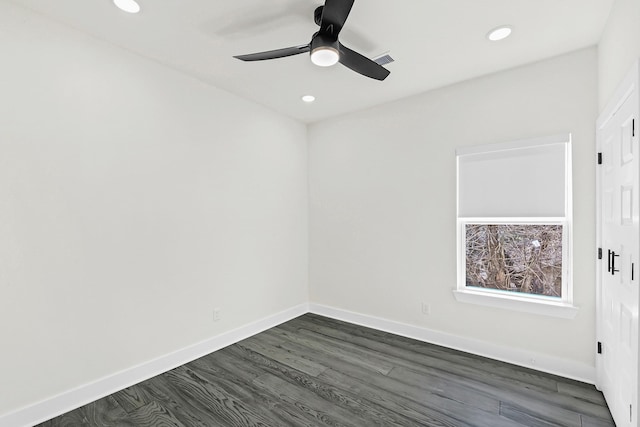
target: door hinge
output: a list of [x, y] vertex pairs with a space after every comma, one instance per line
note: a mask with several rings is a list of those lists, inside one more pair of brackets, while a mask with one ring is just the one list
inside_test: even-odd
[[598, 258], [599, 260], [602, 259], [602, 248], [598, 248]]
[[632, 119], [632, 137], [635, 137], [635, 119]]
[[602, 152], [598, 152], [600, 153], [597, 153], [597, 164], [600, 165], [601, 165], [603, 161], [603, 157]]
[[633, 282], [634, 278], [634, 263], [632, 263], [631, 268], [632, 266], [631, 273], [631, 279]]
[[602, 354], [602, 343], [598, 341], [597, 344], [597, 354]]

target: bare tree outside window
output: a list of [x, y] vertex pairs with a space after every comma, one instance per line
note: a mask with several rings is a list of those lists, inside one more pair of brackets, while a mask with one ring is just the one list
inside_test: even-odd
[[562, 298], [562, 240], [563, 226], [555, 224], [465, 224], [466, 244], [466, 286]]

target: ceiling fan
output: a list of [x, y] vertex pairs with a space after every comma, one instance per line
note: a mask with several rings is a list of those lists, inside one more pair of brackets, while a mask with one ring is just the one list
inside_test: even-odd
[[356, 72], [373, 79], [384, 80], [391, 72], [375, 62], [341, 44], [337, 38], [353, 6], [354, 0], [326, 0], [324, 6], [319, 6], [314, 13], [314, 22], [321, 27], [312, 37], [310, 43], [303, 45], [250, 54], [234, 56], [236, 58], [245, 61], [254, 61], [280, 58], [310, 52], [311, 61], [318, 66], [331, 66], [338, 62]]

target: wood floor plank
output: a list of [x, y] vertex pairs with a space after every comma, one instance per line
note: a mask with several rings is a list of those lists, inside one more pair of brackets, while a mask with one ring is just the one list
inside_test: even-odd
[[305, 412], [312, 415], [317, 420], [319, 424], [334, 426], [361, 426], [384, 425], [382, 420], [376, 419], [368, 415], [362, 415], [358, 418], [354, 418], [353, 414], [342, 407], [320, 397], [316, 394], [306, 389], [298, 387], [274, 375], [267, 373], [253, 381], [258, 386], [277, 396], [284, 402], [304, 408]]
[[[421, 425], [446, 426], [457, 426], [461, 424], [437, 411], [439, 402], [434, 402], [435, 410], [406, 398], [413, 393], [417, 396], [416, 400], [420, 400], [424, 393], [419, 390], [408, 389], [405, 385], [389, 378], [378, 372], [373, 372], [359, 364], [354, 364], [333, 355], [330, 351], [326, 353], [316, 355], [326, 361], [332, 368], [322, 373], [317, 379], [326, 379], [327, 384], [339, 384], [340, 389], [351, 391], [353, 395], [363, 397], [372, 404], [385, 408], [411, 419]], [[281, 345], [298, 354], [307, 354], [315, 350], [293, 342], [287, 342]], [[376, 385], [372, 388], [367, 387], [372, 384]]]
[[229, 426], [248, 426], [269, 425], [269, 420], [254, 410], [243, 401], [232, 396], [217, 387], [187, 367], [183, 366], [166, 373], [168, 379], [177, 390], [181, 398], [182, 407], [187, 408], [192, 413], [199, 414], [200, 419], [207, 421], [207, 417], [222, 421], [222, 425]]
[[[456, 390], [466, 390], [466, 396], [480, 395], [500, 401], [523, 407], [528, 407], [531, 412], [537, 411], [542, 416], [550, 413], [556, 415], [558, 419], [565, 419], [567, 411], [574, 413], [576, 407], [589, 415], [601, 417], [605, 413], [602, 407], [586, 404], [582, 401], [569, 396], [563, 396], [557, 393], [551, 395], [523, 388], [518, 394], [512, 388], [498, 384], [487, 378], [471, 378], [450, 373], [445, 374], [433, 369], [416, 366], [411, 369], [401, 368], [396, 369], [389, 375], [393, 377], [401, 376], [406, 379], [415, 378], [424, 379], [445, 389], [444, 394], [458, 396]], [[576, 425], [575, 421], [566, 425]], [[535, 398], [530, 397], [535, 392]], [[573, 411], [565, 408], [574, 408]], [[458, 398], [463, 399], [462, 394]]]
[[403, 383], [392, 378], [380, 376], [374, 377], [370, 376], [364, 381], [360, 381], [357, 376], [349, 377], [343, 373], [332, 370], [328, 370], [320, 376], [332, 381], [342, 381], [342, 387], [357, 390], [369, 399], [411, 418], [422, 425], [431, 425], [489, 427], [509, 427], [520, 426], [518, 424], [481, 410], [441, 395], [427, 392]]
[[582, 427], [609, 427], [614, 426], [614, 422], [611, 418], [605, 419], [590, 417], [585, 415], [581, 415]]
[[185, 365], [189, 368], [227, 394], [243, 401], [251, 400], [254, 396], [253, 390], [246, 385], [265, 372], [261, 369], [259, 375], [255, 375], [247, 370], [247, 364], [241, 365], [237, 360], [233, 360], [236, 370], [229, 362], [232, 360], [227, 356], [220, 354], [215, 358], [202, 358]]
[[191, 403], [186, 395], [182, 392], [181, 388], [175, 386], [169, 379], [167, 375], [173, 371], [157, 376], [138, 385], [144, 390], [143, 393], [153, 399], [151, 403], [155, 402], [159, 403], [168, 410], [185, 425], [191, 427], [204, 427], [209, 425], [213, 422], [220, 424], [223, 420], [217, 417], [216, 412], [207, 410], [203, 411], [198, 408], [191, 407]]
[[[287, 405], [275, 397], [265, 393], [252, 383], [257, 377], [247, 373], [246, 367], [247, 363], [241, 359], [232, 361], [235, 363], [229, 363], [229, 359], [217, 357], [213, 359], [209, 358], [205, 360], [201, 359], [195, 365], [192, 361], [189, 365], [204, 378], [211, 382], [213, 386], [218, 387], [225, 393], [242, 401], [269, 419], [272, 425], [295, 426], [312, 426], [316, 424], [311, 417], [307, 417], [294, 406]], [[212, 363], [217, 365], [215, 371], [220, 372], [226, 372], [221, 376], [212, 374]], [[219, 370], [217, 366], [223, 366], [224, 370]]]
[[[317, 425], [313, 417], [309, 416], [294, 405], [290, 405], [280, 400], [275, 396], [266, 393], [254, 384], [254, 380], [258, 377], [251, 372], [255, 366], [244, 359], [230, 356], [227, 352], [222, 353], [216, 352], [214, 357], [203, 358], [189, 364], [205, 378], [209, 380], [212, 384], [231, 396], [236, 396], [240, 399], [271, 420], [271, 425], [294, 426], [313, 426]], [[213, 372], [223, 373], [222, 376], [214, 374]], [[262, 369], [260, 375], [265, 374]]]
[[[322, 349], [324, 353], [319, 356], [326, 360], [333, 368], [320, 375], [319, 379], [327, 378], [334, 383], [340, 382], [343, 389], [359, 378], [365, 378], [368, 383], [374, 384], [377, 389], [395, 394], [395, 400], [402, 399], [411, 410], [407, 412], [407, 407], [401, 409], [399, 412], [422, 423], [429, 421], [436, 425], [480, 425], [490, 427], [519, 425], [513, 422], [498, 417], [498, 400], [492, 399], [489, 407], [494, 411], [493, 415], [456, 401], [436, 394], [428, 393], [417, 387], [386, 377], [378, 372], [374, 374], [367, 371], [366, 367], [359, 363], [355, 364], [350, 361], [333, 354], [329, 349]], [[302, 354], [306, 353], [304, 346], [291, 340], [282, 345]], [[454, 412], [458, 419], [452, 419], [443, 415], [442, 410]], [[479, 407], [486, 403], [484, 398], [478, 394]], [[315, 348], [306, 348], [306, 351], [315, 351], [319, 349]], [[470, 424], [462, 424], [463, 421]], [[307, 342], [303, 340], [299, 342]]]
[[286, 338], [288, 341], [300, 344], [316, 352], [323, 354], [330, 354], [333, 356], [349, 362], [360, 365], [365, 368], [375, 372], [386, 374], [392, 370], [394, 366], [386, 362], [377, 357], [372, 353], [366, 353], [354, 347], [345, 348], [349, 346], [334, 346], [324, 340], [318, 340], [319, 336], [312, 336], [302, 328], [295, 332], [291, 332], [284, 330], [278, 330], [268, 331], [268, 333], [274, 333]]
[[292, 353], [292, 352], [280, 346], [276, 347], [268, 343], [264, 343], [259, 337], [254, 337], [254, 339], [246, 340], [241, 343], [241, 345], [256, 352], [261, 354], [266, 357], [276, 358], [279, 362], [315, 377], [325, 371], [327, 367], [319, 363], [315, 362], [307, 357]]
[[42, 426], [51, 427], [95, 426], [117, 426], [120, 419], [126, 416], [126, 412], [122, 409], [114, 398], [110, 395], [70, 412], [41, 424]]
[[116, 425], [120, 427], [138, 427], [142, 426], [149, 427], [187, 427], [174, 417], [172, 413], [157, 402], [152, 402], [133, 411], [125, 418], [118, 420]]
[[421, 392], [428, 393], [448, 398], [482, 411], [498, 415], [500, 410], [500, 401], [496, 398], [486, 394], [481, 393], [463, 383], [453, 382], [435, 375], [426, 375], [401, 367], [395, 369], [390, 373], [389, 377], [396, 379], [405, 386], [410, 386]]
[[[437, 398], [431, 401], [431, 405], [420, 403], [421, 399], [428, 398], [424, 393], [412, 398], [410, 392], [401, 385], [377, 373], [377, 378], [369, 375], [349, 377], [330, 368], [319, 377], [330, 382], [340, 382], [343, 390], [349, 390], [352, 394], [360, 396], [373, 404], [401, 415], [411, 420], [421, 426], [438, 427], [469, 427], [474, 425], [463, 421], [459, 418], [454, 418], [452, 414], [447, 414], [447, 405]], [[383, 382], [382, 388], [379, 381]]]
[[[422, 354], [408, 351], [396, 352], [387, 351], [385, 354], [377, 350], [368, 349], [372, 356], [383, 360], [390, 365], [415, 370], [429, 374], [438, 373], [444, 373], [458, 377], [468, 378], [490, 383], [500, 388], [509, 390], [522, 388], [527, 389], [538, 389], [529, 383], [524, 383], [520, 381], [502, 377], [492, 372], [486, 372], [477, 368], [455, 363], [450, 360], [442, 360], [435, 358], [426, 357]], [[301, 328], [298, 332], [299, 335], [304, 336], [312, 335], [313, 338], [318, 341], [326, 341], [334, 346], [346, 345], [349, 349], [353, 348], [352, 339], [349, 343]], [[552, 391], [557, 391], [556, 383], [554, 382]], [[546, 393], [550, 389], [541, 389]]]
[[344, 340], [347, 340], [364, 348], [393, 356], [398, 356], [444, 370], [452, 366], [457, 370], [467, 368], [476, 372], [483, 372], [492, 376], [511, 379], [531, 387], [554, 392], [557, 391], [557, 378], [525, 368], [514, 370], [513, 366], [505, 363], [487, 359], [475, 355], [417, 341], [383, 332], [313, 315], [301, 318], [300, 322], [284, 324], [280, 328], [290, 328], [296, 326], [300, 329], [305, 328], [321, 334]]
[[506, 403], [501, 403], [500, 414], [505, 417], [526, 425], [545, 427], [581, 427], [581, 419], [579, 414], [565, 412], [560, 418], [557, 413], [555, 414], [542, 414], [539, 412], [532, 412], [527, 410], [527, 408], [520, 407]]
[[[331, 404], [335, 411], [342, 411], [341, 407], [349, 411], [359, 419], [364, 419], [368, 425], [377, 425], [381, 421], [386, 425], [395, 425], [408, 426], [417, 425], [410, 419], [402, 415], [378, 406], [362, 399], [358, 396], [348, 392], [343, 387], [337, 388], [330, 383], [324, 382], [295, 369], [290, 369], [274, 360], [268, 359], [244, 346], [240, 345], [235, 349], [238, 359], [243, 359], [247, 362], [263, 363], [264, 370], [295, 385], [298, 391], [307, 393], [307, 397], [312, 396], [306, 392], [311, 392], [320, 398]], [[297, 352], [302, 356], [305, 352]], [[309, 404], [305, 398], [305, 405]]]
[[[590, 416], [604, 418], [609, 417], [609, 412], [606, 407], [584, 403], [584, 396], [591, 395], [597, 396], [602, 394], [595, 392], [595, 388], [580, 387], [567, 383], [563, 384], [564, 393], [549, 393], [549, 391], [532, 384], [522, 382], [522, 377], [516, 381], [511, 377], [505, 377], [481, 370], [473, 369], [463, 364], [438, 361], [434, 362], [432, 358], [424, 357], [418, 360], [412, 357], [412, 353], [408, 351], [400, 357], [390, 355], [386, 358], [390, 363], [413, 370], [425, 375], [435, 375], [442, 376], [445, 381], [462, 382], [461, 387], [473, 387], [480, 393], [493, 396], [499, 399], [508, 401], [517, 405], [525, 405], [524, 399], [540, 400], [547, 403], [540, 412], [547, 412], [557, 407], [558, 413], [563, 413], [563, 408], [581, 407], [581, 411]], [[312, 333], [301, 327], [298, 332], [303, 335]], [[335, 345], [339, 345], [339, 340], [332, 338], [328, 339]], [[556, 392], [558, 383], [554, 380], [554, 387]], [[573, 387], [572, 393], [565, 392]], [[572, 395], [577, 394], [582, 396], [577, 398]]]
[[171, 426], [175, 427], [248, 426], [356, 426], [503, 427], [615, 427], [601, 393], [590, 385], [521, 367], [312, 314], [307, 314], [170, 371], [125, 389], [41, 424], [46, 427], [105, 426]]
[[[412, 361], [394, 356], [387, 356], [385, 362], [396, 367], [389, 376], [401, 380], [406, 384], [441, 396], [445, 395], [455, 400], [471, 405], [475, 404], [476, 408], [498, 414], [500, 398], [504, 399], [511, 396], [514, 388], [518, 383], [486, 375], [481, 372], [471, 371], [463, 366], [464, 370], [457, 371], [453, 369], [444, 373], [437, 370]], [[327, 347], [334, 348], [346, 347], [353, 352], [352, 343], [345, 343], [335, 339], [324, 338], [315, 333], [300, 328], [296, 333], [306, 338], [313, 337], [307, 341], [327, 343]], [[561, 416], [565, 411], [550, 404], [546, 406], [545, 412], [555, 411]], [[371, 357], [380, 359], [380, 353], [372, 352]], [[420, 378], [417, 383], [411, 380]]]
[[220, 354], [216, 353], [215, 358], [210, 358], [205, 362], [218, 364], [237, 377], [240, 383], [250, 392], [252, 397], [249, 402], [259, 408], [263, 414], [268, 414], [272, 419], [280, 421], [272, 423], [272, 425], [317, 426], [321, 420], [328, 420], [325, 418], [318, 419], [316, 413], [307, 410], [305, 403], [283, 399], [278, 395], [256, 385], [256, 377], [249, 371], [253, 371], [257, 368], [261, 370], [262, 374], [269, 373], [274, 373], [290, 379], [294, 378], [307, 386], [312, 378], [302, 372], [279, 363], [239, 344], [230, 347]]
[[153, 402], [155, 400], [145, 392], [145, 389], [137, 385], [132, 386], [114, 393], [112, 396], [126, 412], [130, 412]]
[[566, 382], [558, 381], [558, 393], [568, 395], [606, 408], [606, 402], [602, 394], [595, 389], [595, 387], [587, 387], [583, 384], [571, 382]]

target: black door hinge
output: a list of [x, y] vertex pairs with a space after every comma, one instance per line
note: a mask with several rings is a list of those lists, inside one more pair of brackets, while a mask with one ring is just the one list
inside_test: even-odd
[[598, 248], [598, 259], [602, 259], [602, 248]]
[[597, 352], [598, 354], [602, 354], [602, 344], [601, 342], [597, 342]]
[[603, 160], [602, 152], [598, 152], [600, 153], [597, 153], [597, 164], [600, 165], [602, 164]]
[[635, 119], [632, 119], [632, 137], [635, 137]]

